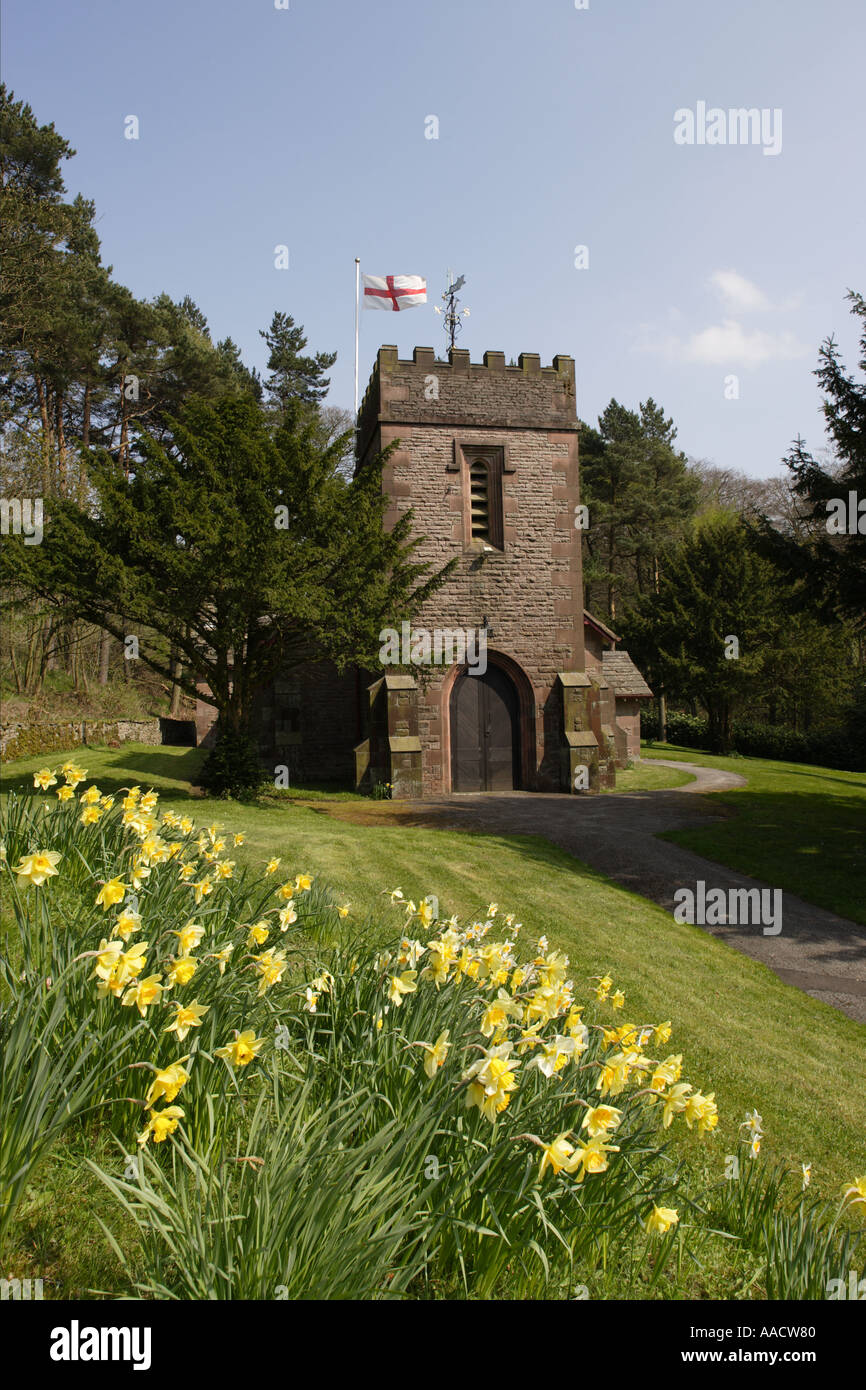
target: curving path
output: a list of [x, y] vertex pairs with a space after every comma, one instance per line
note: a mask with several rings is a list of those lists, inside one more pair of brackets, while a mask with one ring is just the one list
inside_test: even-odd
[[[522, 793], [452, 794], [411, 803], [414, 823], [446, 828], [542, 836], [625, 887], [648, 898], [673, 913], [675, 890], [704, 880], [708, 888], [764, 888], [773, 887], [656, 837], [663, 831], [706, 825], [729, 813], [726, 806], [714, 805], [704, 794], [748, 784], [744, 777], [687, 763], [653, 759], [657, 763], [691, 772], [696, 781], [682, 788], [579, 798], [564, 794]], [[866, 1023], [866, 928], [784, 892], [782, 930], [778, 936], [765, 936], [759, 927], [724, 924], [702, 928], [772, 969], [782, 980], [839, 1009], [853, 1019]]]

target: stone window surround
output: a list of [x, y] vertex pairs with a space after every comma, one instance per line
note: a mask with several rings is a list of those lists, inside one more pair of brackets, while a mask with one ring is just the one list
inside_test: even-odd
[[[460, 473], [464, 520], [464, 549], [475, 552], [489, 545], [501, 553], [505, 553], [504, 526], [504, 496], [503, 479], [505, 475], [517, 471], [510, 457], [509, 441], [502, 438], [484, 440], [455, 437], [452, 461], [447, 466], [447, 471]], [[481, 459], [488, 463], [492, 456], [493, 467], [488, 467], [489, 542], [472, 536], [470, 471], [473, 463]]]

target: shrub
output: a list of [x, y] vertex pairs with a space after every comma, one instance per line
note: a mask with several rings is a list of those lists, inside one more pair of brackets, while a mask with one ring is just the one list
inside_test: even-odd
[[[735, 721], [732, 726], [733, 752], [749, 756], [856, 771], [866, 770], [866, 744], [863, 737], [842, 729], [804, 733], [753, 721]], [[679, 712], [669, 712], [667, 719], [667, 741], [682, 746], [705, 750], [709, 744], [708, 721], [702, 717]], [[660, 737], [656, 712], [644, 710], [641, 714], [641, 736], [652, 741]]]

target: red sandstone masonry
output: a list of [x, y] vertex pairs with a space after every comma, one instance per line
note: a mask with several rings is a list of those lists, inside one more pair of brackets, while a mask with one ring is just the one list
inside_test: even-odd
[[[411, 361], [398, 360], [396, 347], [382, 347], [358, 419], [362, 456], [400, 440], [383, 473], [383, 487], [390, 498], [386, 526], [411, 507], [423, 541], [417, 556], [437, 569], [457, 554], [460, 563], [448, 582], [415, 617], [414, 626], [478, 628], [486, 615], [493, 632], [488, 648], [514, 662], [520, 671], [512, 672], [521, 700], [524, 741], [523, 786], [558, 789], [561, 734], [555, 710], [557, 672], [584, 668], [581, 548], [573, 517], [579, 501], [577, 429], [573, 359], [560, 355], [545, 369], [536, 354], [522, 354], [517, 367], [506, 367], [504, 353], [485, 353], [484, 364], [471, 364], [468, 352], [453, 349], [447, 362], [436, 360], [432, 349], [416, 348]], [[504, 454], [503, 492], [504, 550], [482, 557], [483, 543], [468, 540], [467, 500], [461, 447], [474, 444], [502, 447]], [[418, 692], [424, 792], [449, 790], [448, 678], [438, 677]]]

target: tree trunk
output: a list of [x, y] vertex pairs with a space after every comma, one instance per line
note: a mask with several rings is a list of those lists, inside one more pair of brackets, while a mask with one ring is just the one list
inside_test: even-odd
[[62, 496], [68, 492], [68, 480], [66, 474], [67, 467], [65, 433], [63, 415], [63, 395], [58, 391], [56, 395], [55, 406], [56, 434], [58, 453], [58, 489]]
[[180, 713], [183, 692], [179, 682], [183, 669], [179, 650], [173, 646], [171, 653], [171, 667], [173, 679], [171, 694], [170, 713], [170, 718], [178, 718]]
[[108, 684], [110, 664], [111, 645], [112, 637], [107, 631], [101, 631], [99, 642], [98, 673], [98, 684], [103, 687]]
[[666, 697], [662, 690], [658, 697], [658, 710], [659, 740], [663, 743], [667, 743], [667, 714]]
[[51, 477], [52, 463], [52, 446], [51, 427], [45, 385], [42, 379], [38, 374], [34, 374], [34, 379], [42, 429], [42, 488], [44, 498], [52, 495]]

